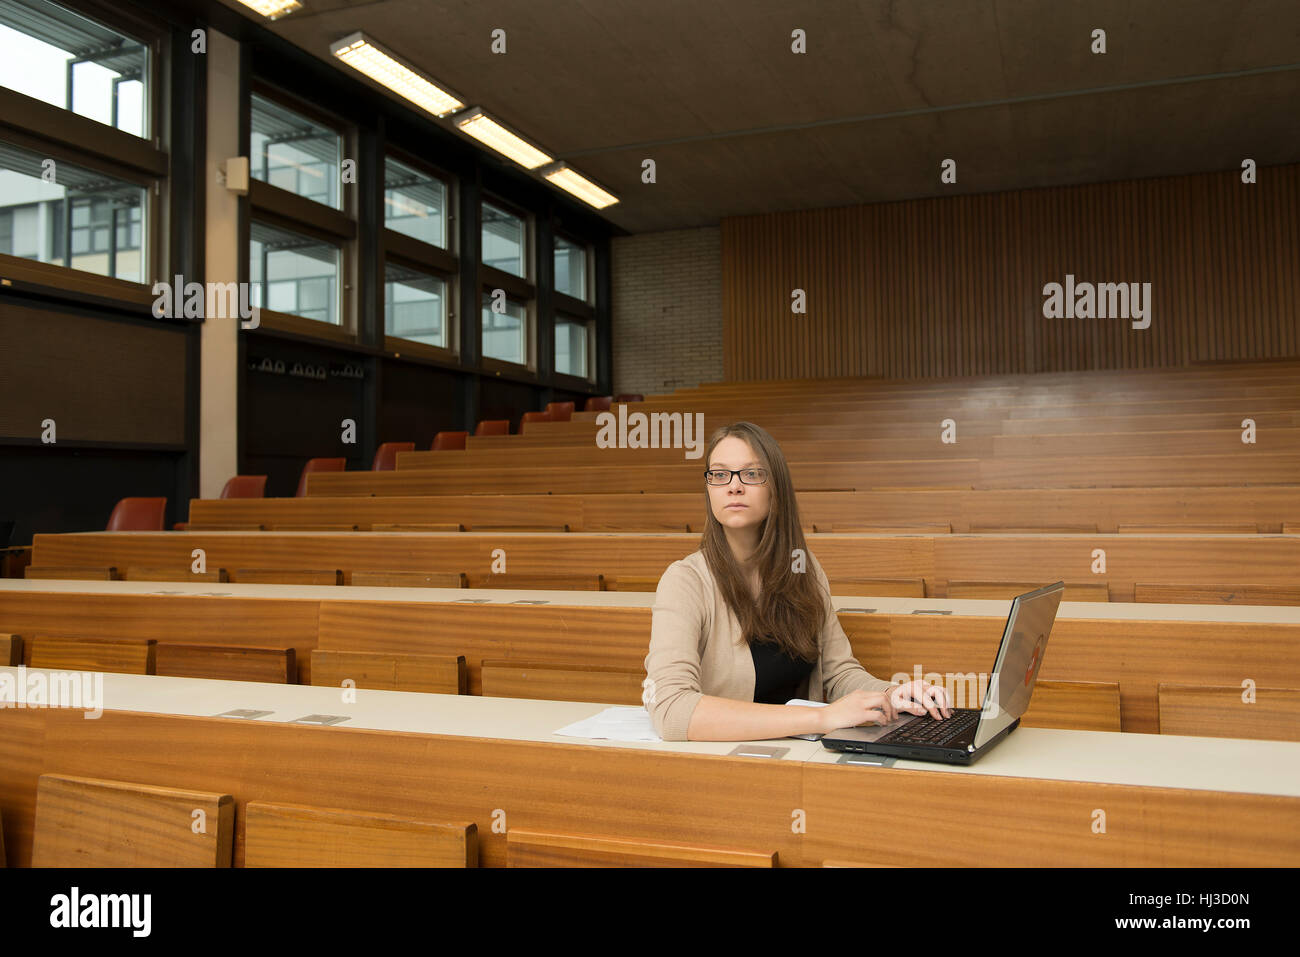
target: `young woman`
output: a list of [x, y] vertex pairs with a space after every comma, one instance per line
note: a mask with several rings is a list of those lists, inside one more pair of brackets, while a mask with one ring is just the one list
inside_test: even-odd
[[[765, 430], [748, 422], [720, 427], [709, 440], [705, 476], [708, 516], [700, 550], [670, 565], [658, 582], [642, 698], [663, 740], [762, 740], [893, 721], [898, 711], [942, 717], [952, 714], [946, 689], [917, 680], [900, 686], [871, 676], [858, 662], [833, 610], [827, 576], [806, 547], [788, 467], [779, 446]], [[793, 698], [831, 703], [825, 707], [785, 706]]]

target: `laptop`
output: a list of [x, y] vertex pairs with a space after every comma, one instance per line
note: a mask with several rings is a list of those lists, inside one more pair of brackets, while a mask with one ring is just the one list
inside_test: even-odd
[[982, 708], [953, 710], [950, 717], [936, 720], [928, 715], [901, 714], [890, 724], [861, 726], [829, 732], [821, 738], [823, 746], [831, 750], [883, 755], [954, 764], [971, 764], [1017, 727], [1029, 703], [1064, 588], [1063, 580], [1013, 598]]

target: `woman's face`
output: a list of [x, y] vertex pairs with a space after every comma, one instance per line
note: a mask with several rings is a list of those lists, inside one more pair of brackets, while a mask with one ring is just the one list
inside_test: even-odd
[[[742, 483], [738, 475], [731, 475], [729, 484], [722, 486], [706, 485], [713, 515], [725, 528], [738, 529], [756, 527], [768, 516], [770, 509], [771, 477], [769, 473], [764, 485], [751, 485]], [[766, 469], [747, 441], [735, 436], [727, 436], [718, 442], [706, 466], [707, 469], [741, 470], [749, 468]]]

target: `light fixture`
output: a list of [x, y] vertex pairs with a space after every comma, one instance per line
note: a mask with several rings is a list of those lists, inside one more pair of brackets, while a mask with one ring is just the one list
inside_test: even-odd
[[442, 117], [461, 109], [465, 104], [454, 95], [434, 83], [423, 74], [399, 59], [363, 33], [358, 31], [332, 43], [329, 51], [343, 62], [435, 116]]
[[261, 15], [270, 19], [275, 20], [301, 9], [303, 5], [297, 0], [239, 0], [239, 2]]
[[455, 125], [465, 133], [527, 169], [531, 170], [551, 162], [553, 158], [520, 137], [490, 117], [480, 108], [475, 107], [454, 118]]
[[569, 167], [566, 162], [560, 161], [541, 171], [541, 175], [550, 182], [597, 209], [602, 209], [618, 202], [618, 198]]

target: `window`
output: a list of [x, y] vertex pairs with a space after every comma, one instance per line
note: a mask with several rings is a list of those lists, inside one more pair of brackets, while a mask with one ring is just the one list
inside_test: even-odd
[[481, 255], [483, 264], [522, 278], [527, 278], [527, 255], [526, 224], [523, 218], [484, 201], [481, 206]]
[[148, 119], [148, 48], [144, 43], [44, 0], [0, 0], [0, 82], [1, 86], [145, 139], [151, 136]]
[[448, 186], [442, 180], [418, 170], [391, 157], [387, 157], [385, 167], [384, 217], [387, 228], [443, 249], [447, 248], [447, 224]]
[[585, 378], [589, 378], [588, 357], [589, 323], [583, 320], [576, 320], [561, 316], [556, 318], [555, 329], [555, 372]]
[[385, 266], [385, 334], [442, 348], [449, 348], [448, 307], [448, 284], [444, 279], [388, 261]]
[[339, 133], [262, 96], [251, 94], [250, 176], [271, 185], [335, 209], [341, 209], [340, 175], [342, 138]]
[[557, 235], [555, 239], [554, 264], [554, 289], [559, 292], [586, 302], [588, 298], [587, 285], [587, 248]]
[[250, 226], [250, 279], [253, 306], [336, 325], [340, 324], [340, 296], [341, 250], [336, 245], [263, 223], [253, 222]]
[[[515, 300], [485, 292], [482, 301], [482, 356], [523, 365], [528, 365], [528, 356], [526, 332], [527, 326], [527, 305]], [[498, 302], [499, 311], [493, 307]]]
[[[147, 191], [144, 187], [62, 161], [48, 167], [49, 159], [0, 142], [0, 205], [6, 225], [0, 227], [0, 253], [140, 283], [147, 282], [143, 245], [143, 228]], [[42, 174], [54, 170], [54, 183]]]

